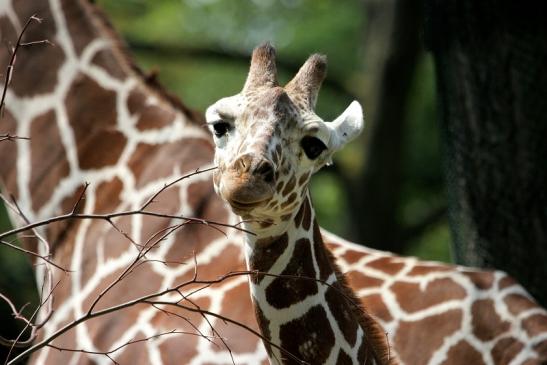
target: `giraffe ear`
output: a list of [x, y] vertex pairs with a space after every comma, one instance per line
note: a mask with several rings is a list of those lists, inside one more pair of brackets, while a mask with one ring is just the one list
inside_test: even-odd
[[353, 101], [344, 112], [331, 123], [326, 123], [331, 127], [332, 131], [329, 143], [331, 150], [335, 151], [341, 149], [344, 145], [358, 136], [361, 132], [364, 126], [364, 121], [363, 110], [359, 102]]

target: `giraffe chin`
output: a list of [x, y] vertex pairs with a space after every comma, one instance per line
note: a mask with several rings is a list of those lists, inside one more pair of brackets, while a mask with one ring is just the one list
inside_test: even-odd
[[237, 179], [224, 179], [220, 189], [220, 195], [231, 207], [235, 214], [242, 216], [266, 206], [272, 198], [274, 194], [273, 187], [269, 184], [265, 183], [258, 179], [250, 177], [240, 177]]
[[267, 200], [263, 200], [255, 202], [242, 202], [234, 200], [227, 200], [227, 202], [235, 213], [238, 215], [246, 215], [256, 209], [266, 204]]

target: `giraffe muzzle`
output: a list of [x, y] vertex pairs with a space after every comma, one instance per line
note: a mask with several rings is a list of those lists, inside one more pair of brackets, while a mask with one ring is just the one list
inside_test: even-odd
[[252, 154], [244, 154], [235, 160], [229, 169], [225, 170], [222, 178], [222, 183], [220, 191], [221, 195], [231, 206], [236, 211], [249, 211], [268, 203], [274, 194], [275, 179], [274, 168], [272, 163], [266, 159], [258, 157]]

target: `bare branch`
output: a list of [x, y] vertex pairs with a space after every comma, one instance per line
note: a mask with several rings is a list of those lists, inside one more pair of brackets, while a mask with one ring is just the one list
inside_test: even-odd
[[109, 358], [114, 364], [119, 364], [111, 356], [111, 355], [125, 347], [135, 344], [155, 339], [163, 336], [172, 335], [189, 335], [203, 337], [211, 337], [199, 333], [195, 333], [186, 331], [181, 331], [174, 329], [173, 330], [159, 333], [154, 335], [150, 336], [144, 338], [131, 340], [108, 351], [93, 351], [82, 349], [72, 349], [49, 344], [46, 346], [59, 351], [78, 352], [88, 354], [103, 355]]
[[193, 173], [187, 174], [176, 179], [166, 184], [158, 191], [150, 197], [140, 209], [142, 211], [148, 207], [153, 201], [154, 203], [154, 199], [158, 196], [164, 191], [170, 187], [185, 179], [186, 179], [198, 174], [211, 171], [217, 169], [216, 165], [215, 167], [213, 167], [201, 170], [198, 167]]
[[[220, 283], [228, 279], [244, 275], [251, 275], [262, 274], [270, 276], [286, 278], [310, 280], [322, 283], [338, 290], [338, 288], [334, 287], [322, 280], [309, 277], [305, 277], [286, 275], [277, 275], [253, 271], [237, 271], [228, 273], [212, 280], [190, 280], [176, 286], [154, 293], [150, 294], [116, 305], [107, 308], [94, 311], [89, 311], [84, 315], [59, 329], [50, 336], [35, 344], [31, 347], [24, 351], [8, 363], [10, 365], [18, 363], [35, 351], [50, 345], [52, 341], [73, 328], [84, 322], [94, 318], [118, 311], [140, 304], [148, 304], [153, 306], [157, 309], [161, 306], [170, 306], [215, 317], [244, 329], [255, 335], [279, 350], [288, 356], [302, 364], [306, 364], [286, 350], [275, 344], [255, 330], [244, 324], [225, 316], [201, 308], [188, 297], [199, 290], [195, 290], [185, 296], [180, 290], [186, 287], [197, 284], [203, 286], [203, 288]], [[178, 293], [183, 298], [174, 302], [165, 300], [155, 299], [171, 293]], [[181, 304], [185, 301], [189, 302], [192, 306]], [[218, 334], [215, 329], [214, 333]]]
[[[27, 21], [24, 26], [19, 35], [15, 46], [13, 49], [9, 63], [6, 69], [3, 92], [0, 101], [0, 117], [3, 117], [4, 104], [7, 91], [7, 89], [11, 81], [12, 76], [15, 63], [16, 57], [17, 52], [21, 46], [37, 44], [42, 44], [46, 43], [51, 44], [48, 40], [44, 40], [33, 42], [22, 43], [22, 39], [26, 31], [30, 24], [34, 21], [41, 23], [41, 19], [34, 14]], [[29, 139], [24, 137], [16, 137], [19, 139]], [[13, 135], [11, 138], [5, 138], [6, 139], [13, 139]], [[0, 141], [2, 141], [1, 137], [0, 135]]]
[[5, 141], [12, 141], [12, 142], [18, 139], [23, 140], [30, 140], [30, 138], [26, 137], [16, 136], [18, 135], [12, 135], [8, 133], [6, 134], [0, 134], [0, 142]]
[[186, 217], [181, 215], [167, 214], [148, 211], [136, 210], [128, 210], [130, 211], [117, 212], [105, 214], [88, 214], [70, 213], [49, 218], [32, 223], [0, 234], [0, 239], [7, 237], [39, 227], [53, 223], [68, 220], [83, 220], [87, 219], [96, 220], [103, 220], [109, 222], [115, 218], [134, 215], [139, 215], [156, 217], [161, 218], [168, 218], [176, 220], [184, 220], [190, 223], [208, 225], [212, 225], [220, 227], [233, 228], [246, 233], [254, 235], [254, 233], [239, 227], [239, 225], [235, 225], [192, 217]]

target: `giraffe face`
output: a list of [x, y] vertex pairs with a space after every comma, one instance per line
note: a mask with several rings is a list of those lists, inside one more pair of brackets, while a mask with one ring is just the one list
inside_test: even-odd
[[[287, 220], [300, 205], [306, 194], [310, 176], [331, 160], [333, 153], [358, 134], [363, 126], [362, 109], [357, 102], [352, 103], [344, 113], [333, 122], [326, 122], [316, 115], [309, 103], [309, 94], [292, 81], [284, 89], [273, 82], [249, 82], [253, 77], [253, 66], [256, 61], [256, 53], [261, 51], [272, 54], [271, 49], [264, 50], [264, 46], [255, 50], [248, 80], [242, 92], [236, 95], [221, 99], [207, 109], [206, 115], [207, 123], [213, 135], [216, 147], [215, 156], [215, 163], [218, 167], [214, 175], [214, 182], [217, 193], [231, 206], [235, 213], [246, 219], [259, 219], [264, 222], [274, 222], [279, 218]], [[302, 68], [308, 67], [309, 60]], [[264, 76], [261, 71], [257, 77]]]

